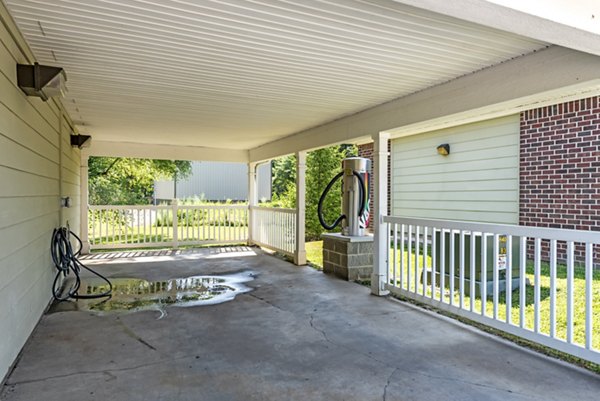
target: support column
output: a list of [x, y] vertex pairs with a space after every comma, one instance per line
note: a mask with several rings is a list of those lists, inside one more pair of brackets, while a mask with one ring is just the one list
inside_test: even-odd
[[373, 272], [371, 280], [371, 288], [372, 294], [379, 296], [387, 295], [389, 292], [384, 289], [387, 279], [388, 274], [387, 267], [387, 260], [389, 244], [387, 242], [388, 224], [383, 222], [383, 216], [387, 215], [388, 206], [387, 197], [388, 191], [388, 150], [389, 134], [383, 133], [373, 134], [374, 146], [373, 155], [374, 167], [373, 171], [374, 191], [374, 217], [373, 221], [374, 239], [374, 259]]
[[253, 208], [258, 206], [258, 192], [256, 178], [256, 173], [257, 163], [248, 163], [248, 208], [249, 206], [248, 215], [248, 244], [252, 246], [254, 238], [254, 212]]
[[80, 176], [80, 237], [82, 241], [82, 254], [89, 254], [90, 248], [88, 226], [88, 207], [89, 203], [88, 186], [88, 155], [83, 152], [81, 153]]
[[305, 185], [306, 165], [306, 151], [296, 152], [296, 227], [295, 231], [296, 245], [294, 253], [294, 263], [297, 265], [306, 265], [305, 232], [305, 197], [306, 189]]

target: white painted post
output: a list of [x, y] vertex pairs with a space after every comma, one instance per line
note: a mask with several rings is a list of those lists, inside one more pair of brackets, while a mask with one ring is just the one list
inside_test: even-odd
[[[172, 219], [173, 237], [173, 241], [172, 245], [174, 249], [177, 249], [179, 240], [178, 239], [178, 201], [176, 198], [172, 200]], [[146, 210], [144, 210], [144, 213], [146, 213]], [[150, 228], [152, 223], [151, 221], [150, 226]]]
[[252, 245], [254, 240], [254, 233], [255, 213], [253, 209], [258, 205], [258, 195], [256, 177], [256, 173], [257, 163], [248, 163], [248, 208], [249, 206], [248, 215], [248, 245]]
[[81, 254], [89, 254], [90, 248], [88, 226], [88, 210], [89, 206], [88, 183], [88, 155], [83, 152], [81, 153], [80, 174], [80, 230], [79, 234], [82, 242], [82, 247]]
[[296, 211], [295, 234], [295, 239], [294, 262], [297, 265], [306, 265], [305, 232], [305, 194], [306, 190], [305, 186], [306, 164], [306, 151], [299, 152], [296, 152]]
[[373, 156], [374, 160], [373, 172], [374, 190], [374, 217], [373, 221], [374, 237], [374, 261], [373, 272], [371, 280], [371, 288], [372, 294], [379, 296], [385, 296], [390, 292], [384, 289], [387, 279], [387, 272], [388, 266], [387, 261], [388, 249], [389, 245], [387, 241], [388, 224], [383, 221], [383, 216], [387, 215], [388, 203], [387, 205], [388, 154], [388, 148], [389, 134], [384, 133], [373, 134], [374, 146]]

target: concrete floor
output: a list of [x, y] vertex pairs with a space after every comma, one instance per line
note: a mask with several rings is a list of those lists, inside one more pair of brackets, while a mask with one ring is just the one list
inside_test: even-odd
[[99, 257], [89, 262], [112, 277], [141, 277], [154, 280], [203, 274], [254, 270], [259, 276], [247, 285], [255, 288], [252, 292], [239, 295], [233, 301], [217, 305], [184, 308], [170, 307], [167, 316], [159, 320], [155, 311], [99, 316], [87, 312], [73, 311], [45, 315], [25, 348], [21, 358], [8, 380], [0, 398], [7, 401], [30, 400], [58, 401], [81, 400], [361, 400], [598, 400], [600, 396], [600, 377], [533, 353], [396, 301], [370, 296], [368, 288], [329, 277], [308, 267], [297, 267], [252, 248], [202, 250], [171, 256], [169, 252], [147, 252], [135, 259], [126, 258], [132, 254]]

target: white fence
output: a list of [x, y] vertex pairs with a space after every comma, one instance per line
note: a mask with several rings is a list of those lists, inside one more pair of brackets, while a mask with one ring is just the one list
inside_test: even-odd
[[600, 274], [593, 266], [598, 264], [600, 233], [581, 231], [420, 219], [385, 217], [384, 222], [390, 223], [387, 289], [392, 292], [439, 308], [506, 332], [596, 363], [600, 363]]
[[292, 209], [257, 207], [251, 207], [252, 219], [252, 241], [258, 245], [278, 251], [288, 255], [293, 255], [296, 247], [296, 211]]
[[191, 245], [217, 243], [221, 244], [246, 242], [248, 238], [248, 205], [209, 205], [191, 206], [174, 204], [170, 206], [89, 206], [88, 213], [89, 232], [88, 237], [91, 249], [106, 249], [144, 247]]

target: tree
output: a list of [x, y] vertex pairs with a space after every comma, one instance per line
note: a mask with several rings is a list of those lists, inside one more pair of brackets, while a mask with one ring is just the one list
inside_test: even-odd
[[[307, 159], [306, 190], [306, 235], [307, 239], [314, 240], [319, 239], [321, 234], [326, 230], [320, 224], [317, 213], [319, 199], [324, 189], [335, 175], [341, 171], [341, 161], [345, 158], [355, 154], [356, 152], [356, 147], [351, 145], [343, 145], [324, 148], [309, 152]], [[325, 219], [328, 223], [332, 223], [341, 213], [341, 180], [338, 180], [325, 199], [323, 205], [323, 214]]]
[[294, 154], [282, 157], [272, 160], [272, 197], [277, 199], [287, 193], [289, 185], [295, 185], [296, 175], [296, 158]]
[[[320, 224], [317, 213], [319, 199], [324, 189], [331, 180], [341, 170], [341, 162], [344, 158], [355, 155], [358, 151], [354, 145], [341, 145], [324, 148], [309, 152], [307, 156], [306, 187], [306, 239], [316, 241], [325, 230]], [[295, 156], [288, 156], [278, 160], [276, 165], [273, 169], [273, 187], [274, 199], [281, 207], [294, 208], [296, 203], [295, 182]], [[326, 222], [332, 223], [341, 213], [341, 179], [330, 191], [324, 202], [323, 211]], [[285, 190], [277, 193], [275, 188], [277, 181], [277, 191]]]
[[89, 178], [89, 194], [90, 204], [118, 205], [123, 204], [149, 204], [152, 199], [155, 179], [163, 179], [184, 178], [191, 173], [191, 161], [179, 161], [125, 158], [97, 157], [90, 157], [88, 164]]

